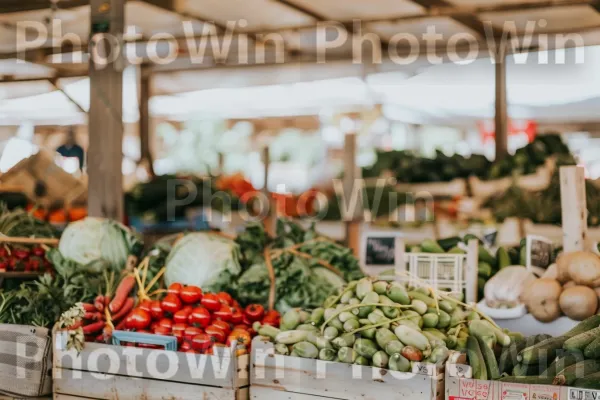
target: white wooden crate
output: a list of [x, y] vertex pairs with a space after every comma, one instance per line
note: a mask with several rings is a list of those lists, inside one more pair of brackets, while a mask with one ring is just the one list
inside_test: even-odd
[[157, 400], [169, 399], [186, 400], [198, 399], [213, 400], [248, 400], [248, 377], [249, 355], [232, 356], [232, 350], [227, 348], [217, 355], [201, 355], [170, 351], [147, 349], [91, 343], [86, 343], [84, 350], [78, 354], [76, 350], [66, 350], [64, 333], [58, 333], [55, 338], [53, 378], [54, 400], [96, 399], [111, 400], [126, 400], [130, 399]]
[[250, 399], [255, 400], [273, 399], [277, 400], [333, 399], [346, 400], [442, 400], [444, 391], [444, 376], [443, 369], [434, 365], [416, 364], [412, 373], [403, 373], [378, 368], [280, 355], [275, 354], [273, 344], [258, 338], [253, 341], [252, 367], [250, 378]]

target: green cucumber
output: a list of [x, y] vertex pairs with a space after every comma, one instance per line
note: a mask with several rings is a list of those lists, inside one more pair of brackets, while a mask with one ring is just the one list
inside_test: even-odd
[[564, 335], [558, 337], [546, 339], [534, 345], [527, 347], [520, 351], [517, 358], [520, 363], [527, 364], [537, 364], [541, 357], [547, 356], [546, 360], [551, 360], [555, 358], [558, 350], [562, 348], [564, 343], [569, 338]]
[[460, 237], [456, 236], [455, 237], [451, 237], [443, 239], [438, 240], [437, 242], [440, 247], [445, 251], [448, 251], [453, 248], [457, 246], [461, 241]]
[[579, 362], [584, 360], [583, 354], [579, 352], [565, 352], [565, 355], [560, 354], [540, 376], [547, 378], [554, 378], [559, 372], [568, 367]]
[[478, 264], [478, 276], [482, 278], [489, 279], [492, 275], [493, 271], [492, 267], [489, 263], [481, 261]]
[[539, 364], [525, 364], [519, 363], [515, 365], [512, 371], [512, 376], [540, 376], [540, 374], [545, 368]]
[[574, 351], [582, 351], [600, 335], [600, 327], [597, 327], [586, 332], [578, 334], [568, 339], [564, 342], [563, 347], [565, 350]]
[[473, 336], [469, 336], [467, 339], [467, 354], [469, 365], [471, 366], [473, 373], [473, 378], [476, 379], [487, 380], [487, 370], [485, 366], [485, 362], [477, 339]]
[[569, 331], [563, 335], [571, 337], [581, 333], [587, 332], [589, 330], [600, 326], [600, 315], [594, 315], [581, 322]]
[[498, 262], [498, 268], [501, 269], [512, 265], [512, 263], [509, 255], [507, 250], [505, 248], [501, 247], [499, 247], [497, 252], [496, 254], [496, 258]]
[[584, 352], [585, 357], [589, 359], [596, 359], [600, 358], [600, 337], [595, 339], [589, 344], [585, 347]]
[[420, 246], [421, 248], [424, 253], [443, 253], [445, 252], [443, 248], [434, 240], [430, 239], [427, 239], [422, 242]]
[[466, 254], [466, 251], [464, 250], [459, 247], [454, 247], [447, 251], [448, 254]]
[[478, 258], [479, 262], [488, 263], [491, 267], [495, 267], [497, 263], [496, 260], [483, 245], [479, 245], [478, 250]]
[[479, 337], [477, 338], [487, 372], [487, 378], [494, 380], [499, 378], [500, 374], [498, 364], [493, 350], [486, 343], [484, 338]]
[[596, 372], [598, 373], [593, 373], [577, 379], [573, 382], [573, 386], [577, 388], [586, 389], [596, 389], [596, 390], [600, 389], [600, 372]]
[[572, 386], [576, 379], [595, 373], [600, 372], [600, 360], [584, 360], [565, 368], [560, 372], [556, 376], [552, 384], [559, 385], [565, 385]]

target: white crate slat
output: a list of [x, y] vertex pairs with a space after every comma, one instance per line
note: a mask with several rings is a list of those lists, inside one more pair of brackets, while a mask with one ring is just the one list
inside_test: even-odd
[[249, 355], [231, 356], [233, 348], [225, 348], [216, 355], [200, 355], [169, 351], [87, 343], [81, 353], [64, 349], [64, 332], [55, 334], [54, 363], [53, 373], [55, 398], [62, 396], [80, 399], [118, 400], [129, 399], [160, 400], [164, 399], [191, 400], [199, 398], [210, 400], [244, 400], [248, 399], [249, 372]]
[[440, 399], [443, 394], [443, 371], [435, 370], [433, 376], [416, 373], [401, 373], [378, 368], [280, 355], [275, 355], [273, 345], [256, 338], [253, 345], [253, 368], [251, 372], [250, 398], [255, 399], [273, 398], [278, 399], [304, 399], [327, 398], [345, 400], [379, 400], [383, 398], [394, 400], [427, 400]]

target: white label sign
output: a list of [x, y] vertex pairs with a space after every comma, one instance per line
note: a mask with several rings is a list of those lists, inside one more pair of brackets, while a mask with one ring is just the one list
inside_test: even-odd
[[568, 400], [600, 400], [600, 391], [596, 390], [592, 390], [573, 388], [568, 388]]

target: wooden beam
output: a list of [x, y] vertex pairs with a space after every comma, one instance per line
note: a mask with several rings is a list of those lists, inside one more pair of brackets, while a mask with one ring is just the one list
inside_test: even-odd
[[[124, 61], [120, 58], [105, 65], [95, 65], [95, 60], [91, 56], [89, 69], [90, 77], [89, 143], [88, 160], [87, 170], [89, 179], [88, 190], [88, 214], [91, 216], [108, 218], [123, 222], [124, 209], [123, 202], [122, 165], [123, 120], [122, 115], [123, 87], [123, 73]], [[124, 24], [125, 0], [91, 0], [91, 25], [93, 34], [95, 29], [103, 28], [115, 37], [121, 38], [124, 31]], [[115, 48], [119, 43], [100, 42], [97, 50], [101, 54], [114, 54]]]
[[185, 18], [194, 20], [198, 21], [202, 23], [214, 25], [219, 31], [224, 31], [228, 28], [224, 25], [207, 17], [194, 14], [187, 13], [178, 9], [176, 6], [176, 0], [141, 0], [145, 3], [179, 15]]
[[501, 41], [497, 41], [497, 52], [495, 62], [495, 146], [496, 160], [503, 160], [508, 154], [508, 120], [507, 97], [507, 85], [506, 50], [506, 44]]
[[146, 64], [140, 65], [140, 81], [139, 116], [140, 144], [141, 152], [140, 163], [146, 167], [151, 176], [154, 176], [153, 163], [153, 159], [150, 148], [151, 126], [151, 118], [149, 104], [150, 99], [152, 95], [152, 71], [150, 66]]
[[87, 112], [72, 96], [68, 94], [60, 84], [57, 78], [52, 78], [47, 80], [54, 86], [56, 90], [60, 91], [71, 103], [77, 107], [80, 112], [87, 114]]
[[[0, 13], [13, 13], [29, 11], [34, 11], [51, 9], [52, 3], [50, 0], [2, 0], [0, 3]], [[85, 6], [90, 4], [90, 0], [63, 0], [55, 3], [55, 7], [58, 9], [67, 9]]]

